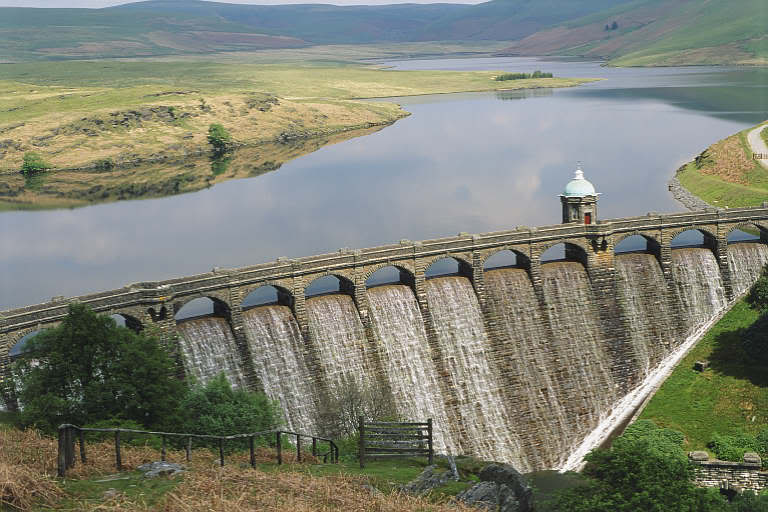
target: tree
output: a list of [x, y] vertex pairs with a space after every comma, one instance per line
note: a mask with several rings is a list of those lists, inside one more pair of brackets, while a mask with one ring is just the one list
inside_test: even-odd
[[222, 153], [229, 149], [232, 139], [230, 133], [221, 124], [216, 123], [209, 125], [208, 136], [208, 141], [213, 147], [215, 152]]
[[21, 174], [28, 175], [39, 173], [51, 169], [52, 166], [43, 159], [42, 156], [35, 152], [25, 152], [23, 156], [23, 162], [21, 170]]
[[65, 318], [60, 326], [42, 332], [28, 341], [24, 355], [14, 368], [15, 379], [22, 408], [22, 422], [52, 432], [61, 422], [83, 425], [113, 418], [135, 421], [147, 427], [171, 425], [187, 386], [175, 377], [175, 363], [153, 337], [137, 334], [127, 328], [117, 326], [112, 318], [98, 315], [85, 305], [72, 303]]
[[625, 434], [616, 439], [609, 450], [597, 449], [588, 455], [584, 475], [589, 478], [586, 484], [570, 489], [561, 494], [556, 503], [556, 510], [574, 512], [633, 512], [640, 511], [665, 512], [715, 512], [727, 510], [727, 504], [715, 490], [696, 488], [691, 481], [693, 469], [682, 447], [683, 434], [672, 430], [658, 428], [650, 421], [643, 421], [630, 426]]
[[181, 431], [187, 433], [215, 435], [227, 435], [263, 431], [273, 429], [281, 424], [281, 415], [278, 403], [269, 399], [264, 393], [233, 389], [223, 374], [220, 374], [205, 385], [194, 385], [187, 394], [181, 405], [184, 417]]
[[374, 385], [367, 385], [351, 380], [345, 380], [332, 389], [330, 394], [322, 398], [318, 408], [319, 412], [318, 425], [321, 431], [322, 435], [336, 439], [347, 437], [356, 433], [358, 428], [359, 417], [364, 417], [366, 421], [397, 421], [397, 413], [391, 396], [387, 389]]

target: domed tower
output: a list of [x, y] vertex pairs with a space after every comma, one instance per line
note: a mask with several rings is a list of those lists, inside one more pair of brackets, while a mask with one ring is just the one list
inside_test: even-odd
[[597, 219], [597, 203], [599, 194], [595, 190], [594, 186], [585, 178], [579, 163], [573, 178], [566, 186], [563, 192], [560, 196], [562, 205], [562, 213], [563, 223], [582, 223], [587, 225], [595, 223]]

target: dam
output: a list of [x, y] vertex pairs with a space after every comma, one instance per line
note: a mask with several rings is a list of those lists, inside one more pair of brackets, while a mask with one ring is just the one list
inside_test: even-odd
[[[0, 370], [6, 378], [13, 351], [26, 335], [58, 325], [72, 301], [84, 302], [98, 312], [121, 316], [129, 328], [157, 331], [183, 363], [185, 373], [203, 382], [223, 371], [233, 386], [262, 390], [282, 405], [288, 428], [315, 432], [319, 404], [347, 384], [385, 388], [403, 419], [434, 418], [436, 451], [510, 462], [523, 472], [562, 467], [569, 455], [613, 411], [618, 403], [644, 383], [661, 362], [700, 331], [751, 287], [768, 259], [768, 207], [716, 210], [604, 220], [597, 219], [597, 193], [562, 195], [564, 224], [419, 241], [402, 240], [397, 244], [272, 262], [236, 269], [216, 269], [204, 274], [158, 282], [137, 283], [115, 290], [0, 312]], [[186, 304], [203, 297], [213, 305], [210, 314], [186, 319], [177, 315]], [[687, 232], [695, 232], [701, 242], [681, 243]], [[751, 240], [740, 240], [734, 233], [752, 233]]]

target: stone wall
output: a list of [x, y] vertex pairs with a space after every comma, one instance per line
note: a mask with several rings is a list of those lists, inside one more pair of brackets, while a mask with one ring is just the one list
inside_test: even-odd
[[734, 462], [709, 459], [707, 452], [691, 452], [688, 457], [696, 467], [695, 484], [702, 487], [711, 487], [740, 492], [747, 490], [758, 492], [768, 487], [768, 472], [761, 470], [761, 458], [755, 453], [746, 453], [742, 462]]

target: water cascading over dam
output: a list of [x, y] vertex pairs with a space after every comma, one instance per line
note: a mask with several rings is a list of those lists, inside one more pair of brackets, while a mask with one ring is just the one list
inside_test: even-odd
[[[617, 362], [614, 347], [601, 318], [589, 275], [583, 264], [572, 260], [541, 264], [541, 297], [537, 296], [527, 270], [520, 268], [490, 269], [484, 275], [489, 325], [470, 280], [459, 275], [430, 278], [424, 283], [430, 322], [426, 321], [411, 287], [399, 283], [368, 288], [371, 332], [368, 336], [352, 296], [340, 292], [306, 299], [310, 341], [305, 341], [289, 306], [262, 305], [243, 312], [244, 330], [254, 372], [268, 395], [282, 404], [288, 428], [308, 430], [317, 428], [316, 412], [324, 393], [335, 393], [346, 385], [366, 386], [387, 385], [398, 413], [405, 418], [432, 418], [438, 426], [434, 444], [440, 452], [469, 453], [488, 459], [510, 461], [523, 471], [555, 467], [610, 411], [621, 395], [621, 386], [636, 386], [668, 355], [727, 306], [725, 288], [714, 252], [705, 248], [685, 248], [671, 250], [671, 287], [667, 283], [656, 256], [642, 252], [615, 255], [615, 300], [626, 332], [620, 342], [629, 361]], [[182, 350], [194, 376], [204, 382], [221, 370], [235, 386], [243, 385], [242, 364], [237, 361], [234, 337], [223, 318], [210, 317], [181, 321]], [[755, 243], [730, 244], [727, 256], [736, 294], [746, 290], [768, 260], [768, 246]], [[619, 380], [614, 369], [619, 363], [633, 370]], [[435, 335], [432, 344], [426, 331], [431, 322]]]

